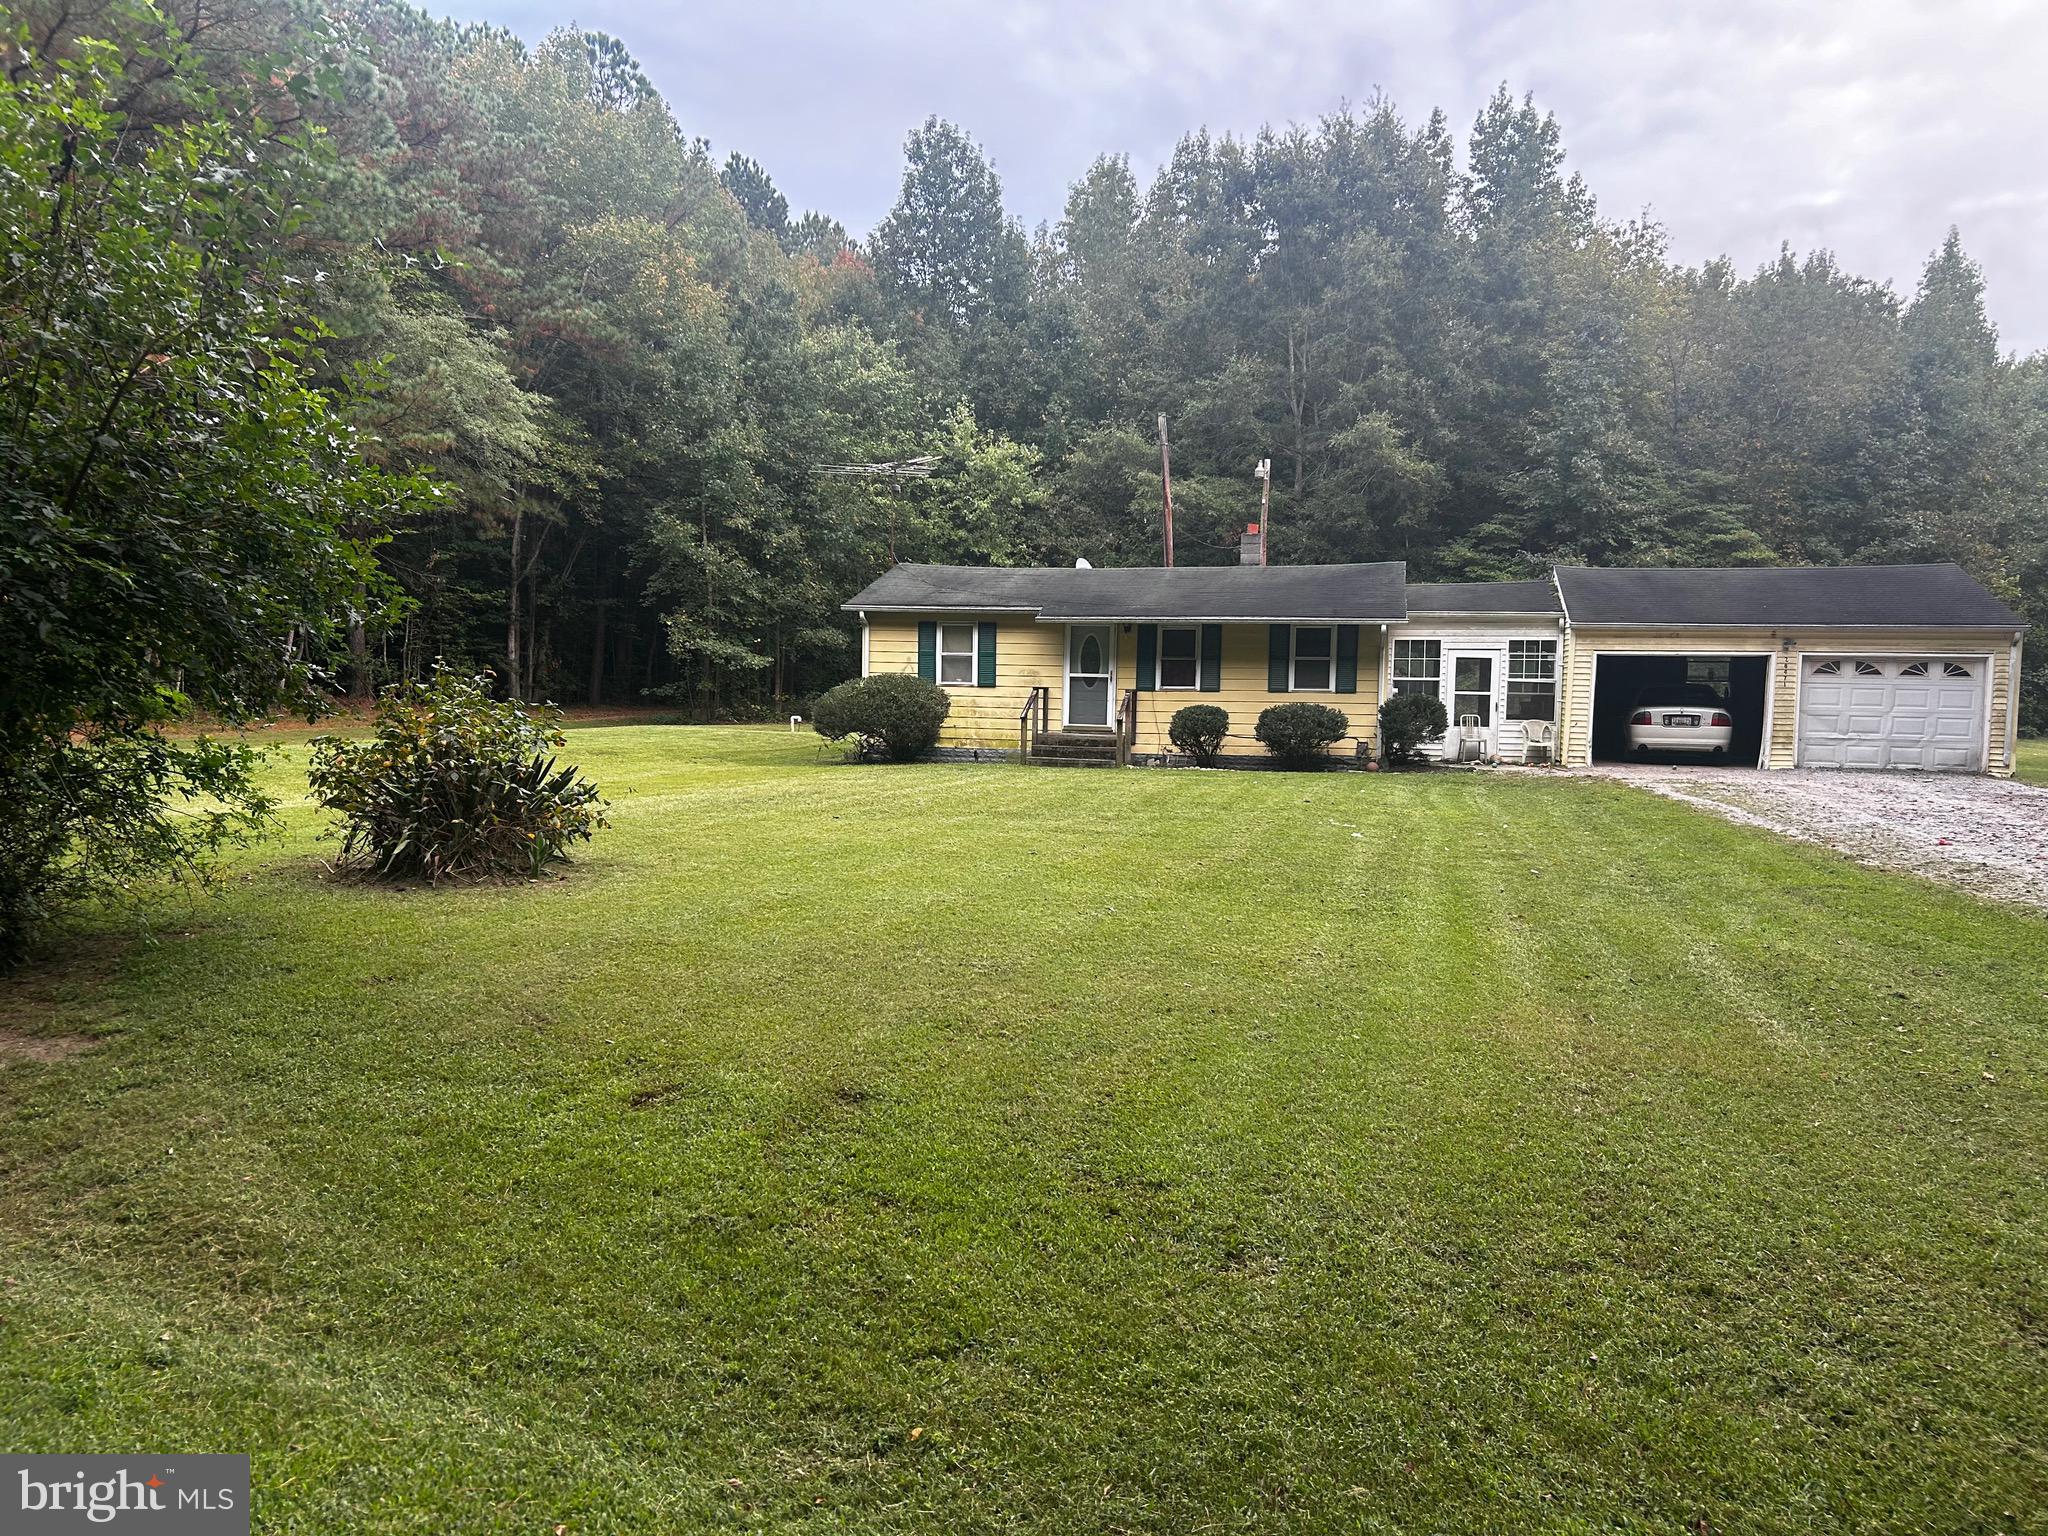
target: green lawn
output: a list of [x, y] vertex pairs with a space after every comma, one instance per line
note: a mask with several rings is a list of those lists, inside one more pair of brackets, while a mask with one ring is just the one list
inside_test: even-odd
[[530, 888], [391, 892], [328, 881], [307, 807], [215, 897], [173, 907], [152, 948], [110, 929], [0, 995], [0, 1023], [107, 1037], [69, 1060], [0, 1066], [0, 1442], [16, 1449], [252, 1450], [259, 1531], [1582, 1532], [2048, 1531], [2048, 923], [1750, 833], [1625, 787], [1541, 777], [1224, 774], [827, 766], [812, 739], [767, 731], [638, 727], [577, 731], [570, 745], [615, 798], [614, 827], [563, 879]]
[[2019, 740], [2017, 751], [2016, 775], [2019, 779], [2033, 783], [2048, 784], [2048, 739], [2038, 739]]

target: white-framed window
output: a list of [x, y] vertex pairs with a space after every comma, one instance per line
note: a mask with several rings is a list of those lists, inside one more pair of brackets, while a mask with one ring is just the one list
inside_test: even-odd
[[943, 685], [974, 686], [977, 682], [977, 626], [973, 623], [941, 622], [938, 633], [938, 681]]
[[1193, 690], [1199, 686], [1199, 629], [1194, 626], [1161, 626], [1158, 638], [1158, 688], [1162, 690]]
[[1724, 701], [1731, 696], [1731, 661], [1727, 658], [1688, 658], [1686, 664], [1686, 683], [1712, 687]]
[[1293, 629], [1290, 686], [1291, 691], [1335, 691], [1335, 629], [1331, 626], [1298, 626]]
[[1554, 640], [1527, 640], [1511, 639], [1509, 643], [1506, 685], [1506, 719], [1511, 720], [1531, 720], [1554, 721], [1556, 714], [1556, 685], [1558, 642]]
[[1393, 646], [1392, 687], [1395, 694], [1419, 693], [1434, 697], [1440, 694], [1441, 660], [1441, 642], [1436, 640], [1396, 639]]

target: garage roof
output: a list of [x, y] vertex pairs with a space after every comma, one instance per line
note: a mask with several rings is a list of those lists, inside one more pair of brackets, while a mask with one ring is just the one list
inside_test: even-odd
[[1142, 568], [978, 567], [903, 563], [890, 568], [843, 606], [851, 611], [1030, 611], [1042, 622], [1151, 620], [1399, 622], [1406, 617], [1405, 566], [1401, 561], [1335, 565]]
[[1944, 628], [2019, 628], [2025, 621], [1956, 564], [1926, 565], [1659, 569], [1560, 567], [1554, 573], [1572, 625]]
[[1409, 614], [1557, 614], [1560, 610], [1556, 591], [1548, 578], [1531, 580], [1454, 583], [1409, 583], [1406, 589]]

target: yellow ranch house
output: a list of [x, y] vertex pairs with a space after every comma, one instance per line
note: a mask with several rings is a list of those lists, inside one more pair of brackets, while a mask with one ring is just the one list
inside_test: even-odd
[[1573, 767], [1660, 751], [1761, 768], [1910, 768], [2010, 775], [2015, 758], [2015, 690], [2025, 623], [1957, 565], [1710, 569], [1557, 567], [1541, 580], [1410, 584], [1402, 562], [1296, 566], [1258, 565], [1254, 549], [1239, 566], [1158, 568], [893, 566], [844, 605], [861, 619], [863, 673], [916, 672], [947, 690], [953, 703], [938, 748], [942, 756], [1148, 763], [1177, 761], [1166, 732], [1174, 712], [1190, 703], [1217, 704], [1230, 714], [1227, 761], [1263, 760], [1252, 730], [1264, 708], [1300, 699], [1331, 705], [1351, 721], [1339, 760], [1372, 761], [1380, 703], [1400, 692], [1439, 696], [1452, 724], [1431, 755], [1459, 761], [1557, 761]]

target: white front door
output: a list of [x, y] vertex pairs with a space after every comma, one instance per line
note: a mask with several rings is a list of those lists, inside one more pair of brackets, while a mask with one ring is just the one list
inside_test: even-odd
[[1114, 660], [1114, 633], [1110, 625], [1075, 625], [1069, 627], [1065, 723], [1070, 726], [1107, 728], [1110, 723]]
[[1466, 742], [1479, 741], [1483, 755], [1491, 755], [1494, 745], [1496, 656], [1491, 653], [1447, 653], [1445, 659], [1445, 685], [1444, 701], [1450, 727]]
[[1803, 660], [1799, 704], [1799, 767], [1911, 768], [1971, 771], [1982, 769], [1988, 665], [1984, 657], [1810, 657]]

